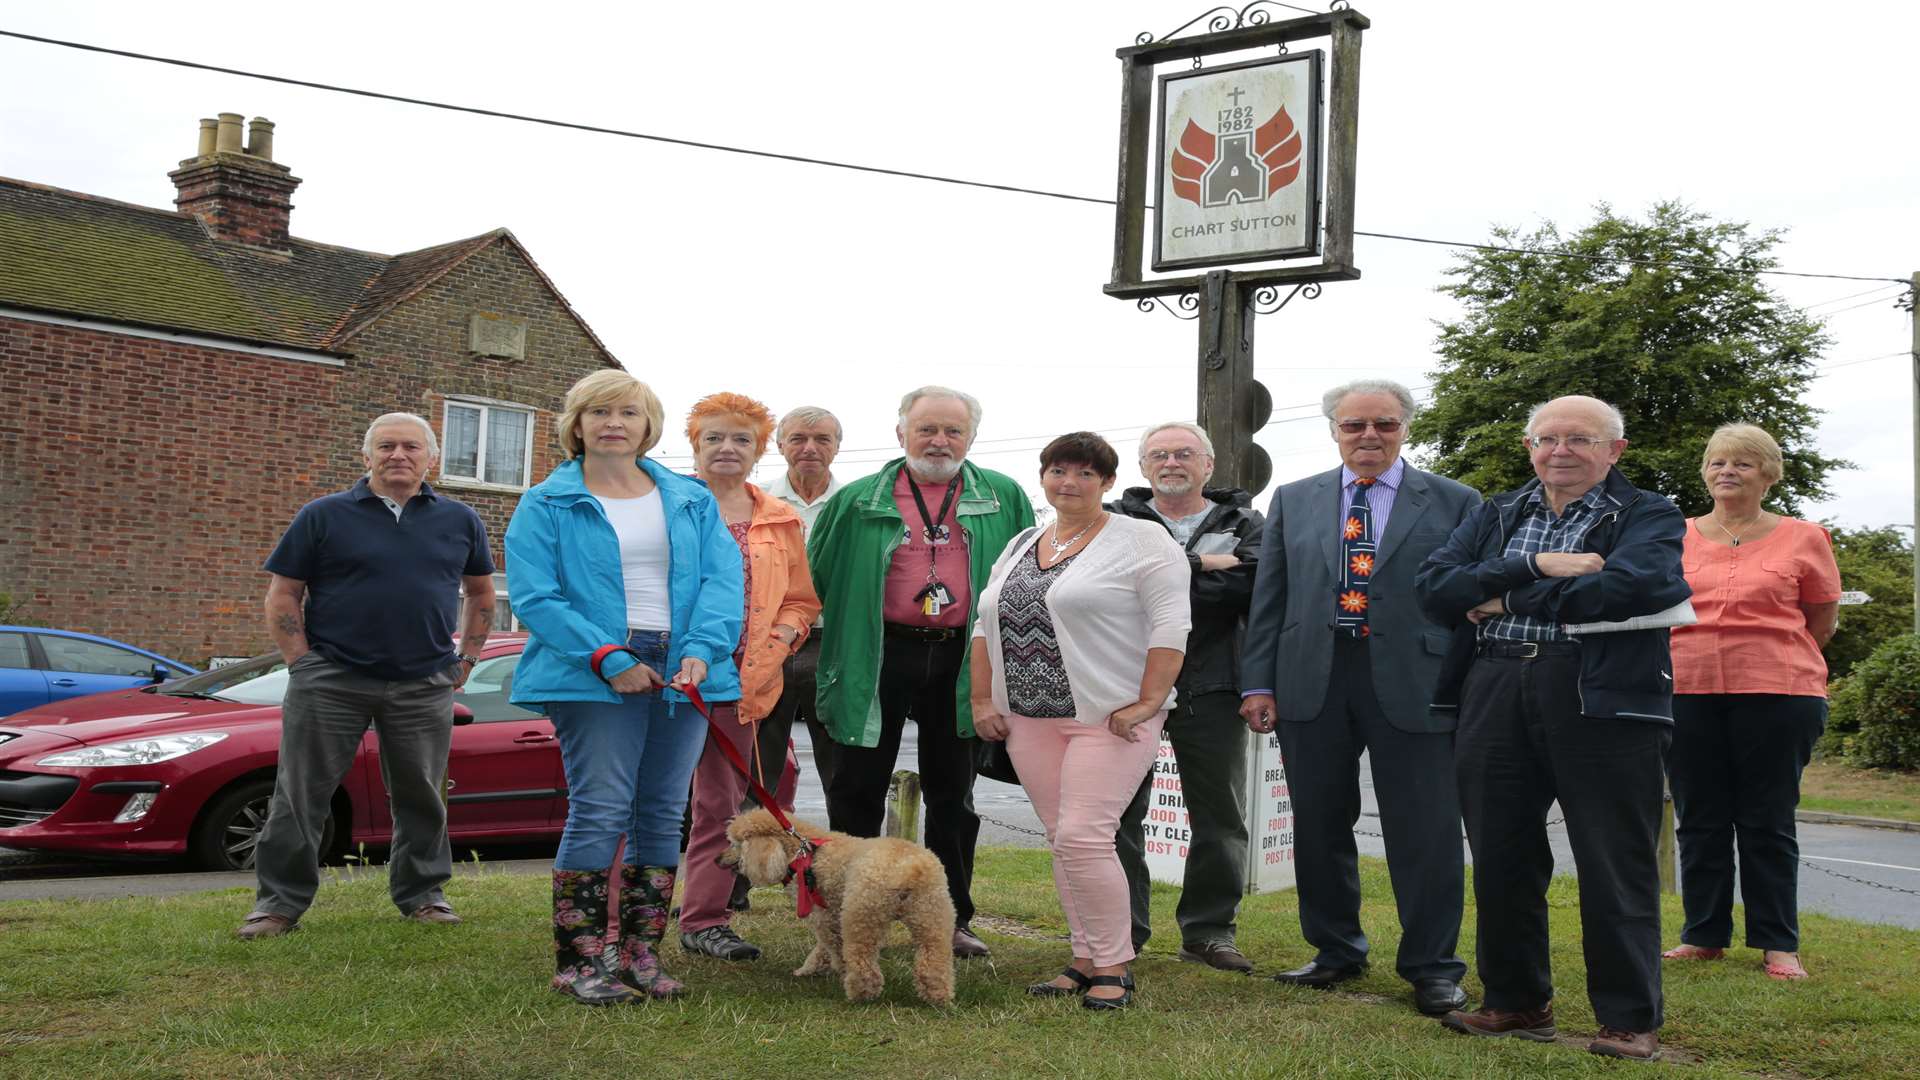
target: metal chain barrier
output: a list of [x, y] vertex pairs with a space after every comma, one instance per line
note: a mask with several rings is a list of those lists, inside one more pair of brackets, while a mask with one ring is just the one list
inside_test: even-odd
[[1799, 861], [1804, 865], [1828, 875], [1856, 884], [1909, 895], [1920, 896], [1920, 890], [1913, 889], [1870, 880], [1837, 871], [1803, 858]]
[[984, 814], [977, 815], [982, 822], [1013, 832], [1046, 840], [1046, 835], [1044, 831], [1032, 829], [999, 820]]

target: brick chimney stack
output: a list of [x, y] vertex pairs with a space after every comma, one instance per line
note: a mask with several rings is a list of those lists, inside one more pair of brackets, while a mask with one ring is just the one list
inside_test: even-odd
[[290, 168], [272, 161], [273, 123], [261, 117], [252, 120], [246, 147], [241, 146], [241, 114], [221, 113], [218, 119], [201, 119], [196, 157], [181, 162], [181, 167], [169, 174], [177, 189], [176, 207], [197, 217], [216, 239], [270, 251], [289, 252], [290, 196], [302, 181], [290, 174]]

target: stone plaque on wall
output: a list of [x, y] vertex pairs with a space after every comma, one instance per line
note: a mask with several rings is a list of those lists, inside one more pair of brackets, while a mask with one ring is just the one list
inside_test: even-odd
[[477, 355], [516, 359], [524, 359], [527, 329], [526, 321], [477, 311], [470, 317], [469, 350]]

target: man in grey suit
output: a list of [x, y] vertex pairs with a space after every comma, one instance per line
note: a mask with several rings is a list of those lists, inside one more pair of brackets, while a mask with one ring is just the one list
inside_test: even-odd
[[1359, 922], [1361, 895], [1353, 830], [1361, 814], [1358, 756], [1367, 751], [1402, 929], [1396, 971], [1413, 985], [1416, 1008], [1432, 1016], [1464, 1007], [1464, 964], [1456, 954], [1463, 899], [1462, 833], [1453, 767], [1453, 715], [1428, 710], [1453, 633], [1423, 614], [1414, 596], [1414, 573], [1482, 500], [1471, 487], [1410, 467], [1399, 454], [1417, 407], [1408, 389], [1389, 380], [1359, 380], [1331, 390], [1322, 399], [1342, 466], [1280, 487], [1273, 496], [1261, 550], [1242, 659], [1242, 715], [1254, 732], [1278, 732], [1294, 814], [1296, 876], [1303, 937], [1318, 951], [1307, 965], [1275, 976], [1282, 983], [1325, 989], [1359, 976], [1365, 970], [1369, 944]]

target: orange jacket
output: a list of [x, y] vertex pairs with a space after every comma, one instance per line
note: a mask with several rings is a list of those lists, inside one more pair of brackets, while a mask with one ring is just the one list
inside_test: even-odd
[[[747, 549], [750, 568], [749, 601], [740, 670], [741, 695], [737, 716], [743, 725], [769, 716], [782, 693], [784, 660], [802, 645], [822, 607], [813, 585], [807, 560], [805, 535], [800, 517], [787, 502], [767, 495], [751, 483], [744, 485], [754, 504], [747, 535]], [[791, 646], [784, 644], [774, 630], [780, 624], [799, 631]]]

